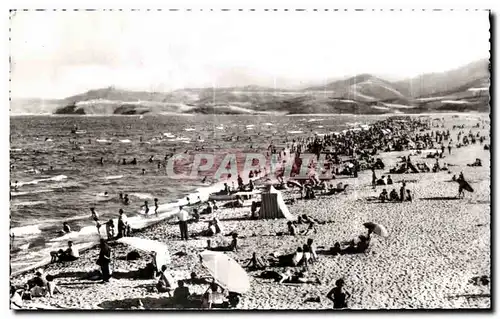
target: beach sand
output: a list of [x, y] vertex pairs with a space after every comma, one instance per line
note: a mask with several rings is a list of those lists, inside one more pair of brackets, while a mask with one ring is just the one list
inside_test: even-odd
[[[336, 182], [348, 183], [347, 194], [319, 197], [314, 200], [301, 200], [289, 206], [290, 212], [296, 216], [304, 213], [319, 220], [330, 220], [334, 222], [318, 226], [318, 233], [305, 236], [275, 236], [276, 232], [286, 232], [286, 220], [246, 220], [250, 213], [250, 208], [224, 209], [217, 213], [226, 234], [235, 231], [241, 236], [239, 251], [227, 253], [241, 264], [254, 253], [266, 257], [272, 252], [291, 253], [304, 244], [309, 237], [314, 239], [316, 245], [328, 248], [338, 241], [346, 241], [367, 233], [362, 224], [370, 221], [384, 225], [390, 233], [386, 239], [373, 234], [369, 251], [365, 254], [334, 256], [319, 255], [319, 261], [310, 266], [310, 273], [319, 277], [322, 284], [280, 284], [256, 277], [260, 272], [250, 272], [251, 290], [242, 296], [238, 309], [332, 309], [332, 303], [325, 298], [337, 279], [344, 278], [346, 290], [352, 295], [347, 304], [352, 309], [491, 308], [490, 286], [476, 286], [469, 281], [474, 276], [490, 275], [490, 204], [490, 153], [479, 144], [452, 150], [452, 154], [439, 161], [455, 165], [449, 167], [451, 172], [391, 175], [395, 185], [377, 186], [376, 191], [371, 185], [371, 171], [361, 171], [357, 179], [340, 177]], [[41, 304], [52, 307], [72, 309], [109, 309], [137, 307], [140, 299], [146, 309], [169, 308], [166, 293], [154, 293], [149, 290], [157, 280], [137, 280], [125, 278], [127, 272], [145, 266], [149, 258], [133, 261], [118, 260], [132, 249], [116, 243], [112, 247], [115, 256], [114, 271], [119, 278], [112, 278], [109, 284], [80, 279], [82, 273], [97, 269], [98, 249], [92, 249], [82, 254], [80, 260], [67, 264], [54, 264], [44, 267], [46, 273], [54, 274], [62, 293], [51, 298], [45, 297], [25, 302], [27, 306]], [[134, 236], [167, 242], [173, 259], [168, 268], [175, 279], [187, 279], [192, 270], [201, 275], [206, 274], [200, 264], [198, 254], [205, 247], [207, 238], [180, 241], [178, 225], [165, 221], [134, 233]], [[387, 203], [368, 201], [366, 197], [377, 196], [384, 187], [390, 192], [393, 187], [399, 192], [400, 182], [403, 178], [408, 181], [407, 186], [413, 193], [413, 202]], [[454, 173], [458, 176], [461, 170], [474, 189], [474, 193], [466, 193], [464, 199], [455, 199], [458, 192], [458, 184], [450, 181]], [[384, 172], [377, 170], [377, 176], [384, 175], [398, 160], [397, 156], [408, 155], [410, 151], [379, 154], [387, 166]], [[12, 284], [22, 284], [34, 275], [30, 272], [11, 278]], [[206, 228], [206, 222], [188, 225], [190, 234]], [[230, 237], [220, 235], [211, 239], [214, 245], [230, 242]], [[191, 292], [199, 294], [206, 290], [207, 285], [188, 285]], [[424, 154], [412, 157], [413, 162], [424, 161], [432, 166], [434, 159], [424, 159]], [[477, 157], [482, 159], [483, 167], [466, 167]], [[308, 297], [321, 297], [321, 302], [304, 302]], [[180, 251], [187, 253], [183, 258], [173, 254]], [[455, 140], [458, 130], [454, 130], [451, 137]], [[290, 192], [284, 192], [285, 198], [291, 196]], [[489, 135], [483, 129], [480, 134]], [[300, 225], [302, 230], [308, 226]]]

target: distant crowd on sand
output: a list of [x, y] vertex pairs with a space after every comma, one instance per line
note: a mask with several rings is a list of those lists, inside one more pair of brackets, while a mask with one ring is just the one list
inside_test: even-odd
[[[476, 134], [463, 132], [464, 127], [453, 128], [459, 130], [454, 144], [450, 130], [428, 131], [436, 126], [423, 118], [390, 118], [361, 129], [302, 139], [295, 139], [286, 147], [294, 162], [291, 178], [285, 180], [283, 170], [276, 173], [278, 183], [274, 185], [277, 189], [298, 188], [301, 195], [299, 199], [293, 199], [287, 203], [292, 205], [295, 200], [312, 200], [318, 195], [333, 195], [345, 193], [347, 184], [328, 184], [338, 175], [347, 175], [356, 178], [360, 170], [372, 170], [371, 187], [395, 185], [391, 175], [377, 177], [376, 170], [385, 169], [385, 163], [375, 156], [380, 152], [411, 150], [417, 155], [428, 149], [438, 150], [427, 154], [436, 160], [434, 166], [430, 168], [414, 162], [410, 155], [402, 157], [397, 167], [390, 170], [390, 174], [419, 173], [449, 171], [449, 166], [439, 163], [445, 156], [445, 149], [451, 155], [452, 149], [486, 141], [486, 137]], [[250, 271], [260, 271], [259, 277], [273, 280], [280, 284], [286, 283], [303, 284], [320, 284], [325, 280], [310, 273], [310, 266], [322, 261], [319, 255], [336, 256], [355, 254], [365, 254], [369, 251], [372, 234], [387, 237], [388, 233], [384, 226], [367, 221], [363, 226], [369, 231], [353, 239], [332, 243], [331, 247], [316, 246], [313, 238], [309, 238], [294, 251], [286, 254], [271, 252], [264, 258], [255, 251], [243, 266]], [[240, 294], [228, 290], [209, 278], [199, 278], [195, 272], [188, 278], [175, 282], [165, 264], [157, 266], [156, 253], [152, 251], [149, 264], [135, 272], [135, 278], [156, 279], [155, 291], [168, 294], [180, 308], [187, 305], [204, 308], [225, 307], [236, 307], [240, 300]], [[206, 250], [224, 252], [238, 252], [240, 236], [235, 231], [224, 235], [224, 226], [217, 216], [218, 206], [215, 200], [191, 202], [187, 197], [187, 206], [180, 206], [174, 217], [178, 220], [180, 240], [207, 238]], [[100, 251], [96, 262], [101, 270], [89, 274], [88, 279], [99, 279], [106, 284], [112, 276], [113, 254], [109, 242], [131, 235], [132, 229], [124, 210], [130, 203], [128, 195], [118, 194], [124, 207], [118, 211], [116, 228], [113, 218], [104, 222], [106, 237], [100, 235]], [[20, 306], [22, 300], [47, 295], [51, 296], [58, 292], [55, 276], [38, 271], [23, 287], [11, 287], [11, 304]], [[238, 186], [231, 187], [226, 183], [221, 191], [211, 195], [227, 196], [222, 207], [241, 207], [246, 211], [244, 192], [252, 192], [260, 187], [251, 180], [255, 177], [267, 177], [267, 172], [262, 173], [260, 169], [249, 173], [249, 182], [245, 185], [240, 175], [237, 180]], [[302, 152], [311, 152], [317, 155], [326, 154], [326, 170], [331, 170], [330, 181], [321, 180], [316, 173], [305, 179], [294, 179], [300, 170], [301, 162], [299, 157]], [[302, 213], [294, 220], [288, 220], [284, 231], [276, 233], [276, 237], [316, 234], [322, 230], [320, 226], [335, 221], [319, 220]], [[407, 187], [407, 183], [403, 178], [399, 191], [393, 188], [389, 193], [385, 187], [377, 198], [381, 202], [410, 202], [414, 200], [412, 192]], [[344, 280], [340, 277], [325, 297], [333, 302], [334, 309], [347, 308], [350, 295], [344, 286]], [[72, 262], [81, 258], [72, 241], [68, 241], [66, 249], [51, 252], [52, 262]], [[208, 284], [208, 288], [201, 298], [194, 301], [186, 284]], [[473, 191], [461, 172], [458, 177], [452, 176], [459, 185], [459, 197], [464, 190]], [[249, 208], [250, 218], [259, 218], [258, 208], [263, 205], [260, 201], [253, 200]], [[144, 214], [158, 214], [158, 199], [154, 198], [154, 210], [151, 210], [146, 200], [141, 207]], [[189, 224], [206, 222], [208, 227], [197, 233], [189, 233]], [[98, 232], [103, 225], [95, 208], [91, 206], [91, 219], [95, 222]], [[218, 234], [229, 236], [231, 241], [214, 245], [212, 237]], [[268, 148], [272, 154], [279, 153], [280, 158], [287, 157], [286, 150], [278, 150], [272, 145]], [[63, 225], [63, 233], [71, 233], [70, 225], [66, 221]], [[469, 166], [482, 166], [480, 158]], [[131, 259], [138, 257], [126, 256]]]

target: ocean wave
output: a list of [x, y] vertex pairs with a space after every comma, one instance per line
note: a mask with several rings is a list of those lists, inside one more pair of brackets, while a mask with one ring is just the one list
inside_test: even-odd
[[131, 140], [127, 139], [123, 139], [125, 140], [120, 140], [121, 143], [131, 143]]
[[13, 197], [22, 196], [26, 196], [28, 195], [41, 193], [54, 192], [54, 190], [52, 189], [41, 189], [39, 190], [28, 191], [20, 192], [12, 192], [9, 194]]
[[10, 230], [10, 234], [16, 236], [21, 236], [26, 235], [37, 234], [41, 233], [40, 224], [36, 224], [38, 225], [31, 225], [23, 226], [12, 228]]
[[17, 206], [34, 206], [43, 204], [47, 203], [44, 201], [25, 201], [27, 202], [12, 203], [12, 205]]
[[68, 178], [67, 177], [66, 175], [58, 175], [53, 177], [47, 178], [34, 180], [26, 182], [20, 182], [16, 184], [20, 187], [24, 185], [35, 185], [42, 182], [59, 181], [61, 181]]
[[105, 176], [104, 179], [108, 180], [112, 180], [119, 179], [123, 178], [123, 175], [114, 175], [110, 176]]

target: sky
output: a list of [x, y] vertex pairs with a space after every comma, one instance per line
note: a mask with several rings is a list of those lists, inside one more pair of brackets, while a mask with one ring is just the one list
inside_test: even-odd
[[19, 11], [12, 15], [10, 25], [11, 97], [62, 98], [92, 89], [113, 86], [126, 89], [150, 91], [167, 91], [187, 87], [214, 87], [256, 85], [288, 88], [321, 83], [362, 73], [370, 73], [392, 80], [407, 78], [424, 73], [446, 71], [489, 56], [489, 17], [486, 11], [397, 12], [383, 11], [316, 12], [268, 11], [159, 12], [158, 11], [66, 11]]

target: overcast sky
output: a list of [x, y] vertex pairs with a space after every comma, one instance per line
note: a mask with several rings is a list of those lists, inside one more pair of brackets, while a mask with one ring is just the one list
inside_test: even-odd
[[258, 85], [284, 87], [315, 83], [362, 73], [371, 73], [391, 79], [410, 77], [423, 73], [449, 70], [479, 59], [489, 57], [489, 21], [487, 12], [249, 12], [72, 12], [17, 12], [11, 20], [11, 90], [14, 97], [61, 98], [91, 89], [114, 85], [120, 88], [153, 91], [165, 91], [185, 87]]

